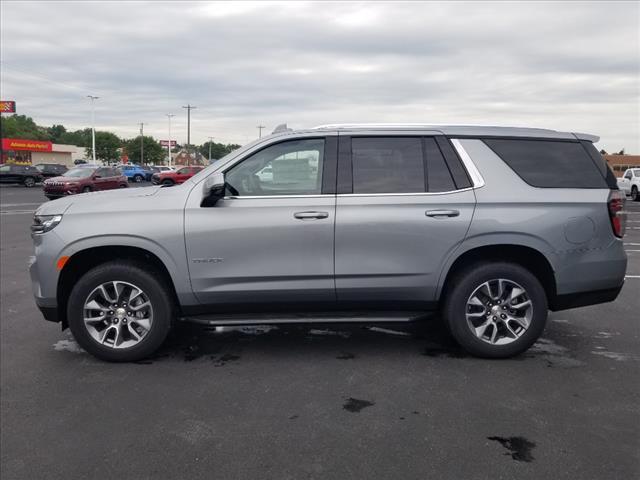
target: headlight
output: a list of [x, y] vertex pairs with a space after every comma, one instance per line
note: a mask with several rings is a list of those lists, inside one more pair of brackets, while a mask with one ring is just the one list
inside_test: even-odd
[[51, 230], [60, 223], [63, 215], [34, 215], [34, 222], [31, 228], [32, 233], [39, 234], [45, 233]]
[[76, 182], [65, 182], [65, 185], [68, 186], [76, 186], [79, 184]]

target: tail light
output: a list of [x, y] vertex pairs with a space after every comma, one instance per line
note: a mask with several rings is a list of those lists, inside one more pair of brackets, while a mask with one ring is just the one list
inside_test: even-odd
[[620, 190], [611, 190], [608, 199], [608, 210], [614, 235], [617, 237], [622, 238], [625, 232], [626, 226], [626, 212], [623, 210], [625, 199], [624, 193]]

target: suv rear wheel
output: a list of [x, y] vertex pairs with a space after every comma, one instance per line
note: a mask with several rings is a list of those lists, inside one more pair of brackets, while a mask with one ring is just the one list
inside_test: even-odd
[[133, 176], [133, 179], [135, 183], [141, 183], [144, 179], [142, 175], [137, 174]]
[[35, 178], [29, 176], [25, 178], [24, 178], [23, 182], [26, 187], [30, 188], [34, 186], [36, 182], [35, 179]]
[[633, 201], [640, 201], [640, 194], [638, 190], [638, 187], [634, 185], [632, 188], [631, 193], [631, 197]]
[[80, 278], [72, 290], [67, 307], [67, 316], [70, 328], [76, 340], [86, 351], [103, 360], [117, 362], [135, 361], [147, 357], [159, 348], [164, 341], [170, 329], [173, 313], [172, 296], [158, 273], [151, 271], [145, 266], [123, 262], [111, 262], [93, 268]]
[[443, 314], [452, 335], [463, 348], [473, 355], [488, 358], [504, 358], [514, 356], [527, 350], [541, 336], [546, 323], [548, 306], [545, 291], [537, 278], [528, 270], [517, 264], [496, 262], [471, 266], [455, 276], [443, 306]]

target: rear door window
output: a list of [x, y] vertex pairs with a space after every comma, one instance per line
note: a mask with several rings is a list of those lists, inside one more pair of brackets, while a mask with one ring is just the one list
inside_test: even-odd
[[427, 190], [430, 192], [443, 192], [456, 190], [456, 187], [443, 155], [434, 138], [425, 138], [425, 153], [427, 165]]
[[371, 194], [382, 193], [420, 193], [426, 191], [424, 166], [421, 137], [352, 137], [352, 146], [353, 193]]
[[517, 174], [528, 184], [535, 187], [550, 188], [608, 188], [607, 183], [587, 151], [580, 142], [542, 140], [532, 139], [484, 139], [485, 143]]

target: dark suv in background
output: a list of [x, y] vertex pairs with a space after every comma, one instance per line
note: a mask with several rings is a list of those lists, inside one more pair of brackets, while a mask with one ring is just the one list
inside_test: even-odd
[[41, 173], [42, 177], [47, 178], [55, 177], [63, 175], [68, 169], [65, 165], [59, 164], [47, 164], [43, 163], [41, 164], [37, 164], [33, 166]]
[[27, 187], [33, 187], [38, 182], [42, 181], [43, 177], [39, 170], [30, 165], [8, 165], [0, 165], [0, 183], [9, 184], [21, 184]]

